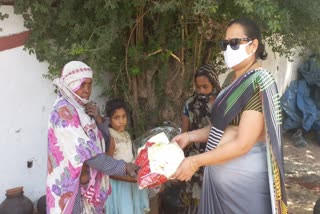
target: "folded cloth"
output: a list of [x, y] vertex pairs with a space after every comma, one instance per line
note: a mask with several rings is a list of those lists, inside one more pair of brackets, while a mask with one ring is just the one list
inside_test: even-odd
[[174, 173], [184, 158], [184, 154], [182, 150], [176, 142], [170, 143], [166, 135], [162, 132], [148, 140], [143, 147], [140, 148], [135, 163], [141, 167], [138, 173], [137, 181], [140, 189], [148, 188], [152, 188], [160, 185], [166, 182]]

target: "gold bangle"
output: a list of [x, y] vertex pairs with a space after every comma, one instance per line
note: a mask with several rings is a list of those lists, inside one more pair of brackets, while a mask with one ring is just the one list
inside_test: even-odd
[[196, 172], [198, 170], [196, 169], [195, 169], [194, 165], [193, 158], [191, 158], [191, 163], [190, 164], [193, 171]]

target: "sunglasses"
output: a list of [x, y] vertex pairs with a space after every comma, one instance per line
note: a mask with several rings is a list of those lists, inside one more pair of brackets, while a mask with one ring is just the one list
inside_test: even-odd
[[234, 39], [227, 40], [223, 40], [220, 42], [219, 43], [220, 47], [222, 51], [226, 51], [228, 45], [230, 45], [230, 47], [234, 50], [240, 49], [239, 48], [240, 42], [243, 41], [252, 41], [252, 39], [250, 38], [232, 38]]

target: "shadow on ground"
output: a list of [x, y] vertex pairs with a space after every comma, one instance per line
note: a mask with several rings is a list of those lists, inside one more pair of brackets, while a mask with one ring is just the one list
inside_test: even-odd
[[320, 198], [320, 143], [316, 141], [314, 134], [312, 133], [305, 135], [305, 139], [306, 139], [308, 143], [306, 147], [296, 147], [291, 139], [290, 134], [286, 133], [284, 136], [284, 154], [285, 164], [286, 180], [286, 184], [288, 199], [288, 206], [290, 214], [313, 214], [313, 208], [317, 199]]

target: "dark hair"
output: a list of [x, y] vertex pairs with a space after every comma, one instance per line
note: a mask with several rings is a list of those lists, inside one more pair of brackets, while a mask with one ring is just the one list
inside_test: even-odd
[[115, 98], [115, 99], [110, 100], [106, 102], [105, 113], [107, 117], [111, 118], [114, 113], [117, 109], [119, 109], [123, 108], [126, 112], [128, 115], [128, 108], [126, 104], [123, 100], [119, 98]]
[[195, 73], [194, 81], [196, 81], [196, 78], [200, 76], [203, 76], [207, 77], [210, 82], [218, 92], [221, 90], [220, 84], [217, 73], [216, 72], [213, 66], [214, 65], [208, 64], [204, 64], [197, 69]]
[[258, 58], [264, 60], [266, 59], [268, 54], [266, 53], [264, 44], [262, 42], [260, 29], [254, 21], [248, 18], [245, 17], [239, 18], [232, 21], [227, 25], [227, 28], [234, 24], [238, 24], [242, 26], [244, 29], [245, 33], [247, 36], [249, 38], [258, 40], [258, 47], [255, 54], [257, 59]]

